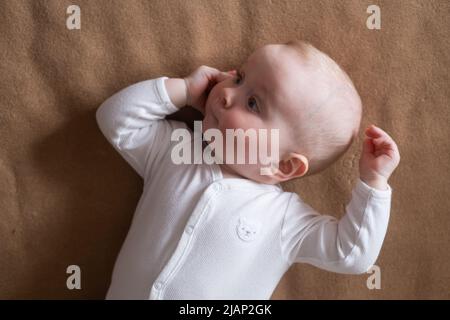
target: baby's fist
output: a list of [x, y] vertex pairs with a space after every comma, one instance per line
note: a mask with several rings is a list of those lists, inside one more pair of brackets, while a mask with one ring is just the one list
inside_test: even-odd
[[210, 91], [214, 85], [228, 78], [233, 76], [234, 72], [232, 71], [226, 72], [222, 72], [217, 69], [207, 66], [201, 66], [184, 79], [186, 83], [187, 93], [187, 99], [186, 104], [191, 106], [199, 111], [204, 114], [205, 106], [206, 101]]
[[400, 161], [400, 156], [397, 145], [391, 137], [384, 131], [373, 124], [366, 129], [365, 133], [367, 137], [364, 140], [362, 153], [359, 164], [361, 180], [370, 186], [379, 189], [387, 189], [387, 181], [392, 173], [398, 165]]

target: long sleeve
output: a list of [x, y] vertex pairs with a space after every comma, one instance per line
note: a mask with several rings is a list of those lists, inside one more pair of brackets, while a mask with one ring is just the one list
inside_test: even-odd
[[162, 77], [144, 81], [132, 85], [116, 93], [103, 102], [96, 112], [96, 118], [100, 129], [106, 138], [112, 145], [143, 179], [148, 178], [153, 163], [158, 163], [158, 158], [162, 157], [169, 148], [171, 134], [174, 128], [175, 122], [164, 120], [166, 115], [176, 112], [178, 108], [172, 103], [167, 93], [164, 81], [168, 77]]
[[381, 249], [388, 226], [392, 190], [390, 186], [384, 191], [372, 188], [359, 179], [352, 192], [352, 197], [346, 208], [345, 214], [340, 220], [328, 215], [322, 215], [302, 201], [299, 196], [293, 193], [286, 210], [281, 233], [281, 249], [286, 260], [290, 264], [297, 262], [310, 264], [329, 271], [350, 274], [358, 274], [366, 272], [375, 262]]

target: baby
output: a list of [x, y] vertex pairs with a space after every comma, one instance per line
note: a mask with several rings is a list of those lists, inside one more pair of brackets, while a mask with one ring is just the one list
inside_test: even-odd
[[[393, 138], [374, 125], [367, 128], [359, 165], [360, 177], [356, 182], [344, 216], [340, 220], [328, 215], [322, 215], [306, 204], [297, 194], [283, 191], [280, 182], [318, 173], [332, 164], [347, 150], [358, 133], [361, 120], [361, 100], [350, 79], [332, 59], [309, 44], [301, 41], [291, 41], [286, 43], [266, 45], [256, 50], [238, 71], [223, 72], [210, 67], [202, 66], [183, 79], [156, 78], [131, 85], [106, 100], [97, 111], [96, 117], [101, 131], [112, 145], [144, 180], [143, 193], [137, 206], [129, 232], [116, 261], [107, 299], [269, 299], [280, 279], [293, 263], [307, 263], [329, 271], [352, 274], [364, 273], [374, 264], [381, 248], [388, 225], [392, 190], [387, 181], [401, 159]], [[279, 133], [278, 151], [280, 159], [271, 175], [261, 174], [262, 163], [175, 164], [171, 156], [176, 143], [172, 138], [173, 131], [188, 128], [184, 123], [163, 118], [188, 105], [198, 110], [204, 115], [202, 130], [217, 129], [225, 135], [226, 129], [277, 129]], [[186, 143], [194, 146], [196, 135]]]

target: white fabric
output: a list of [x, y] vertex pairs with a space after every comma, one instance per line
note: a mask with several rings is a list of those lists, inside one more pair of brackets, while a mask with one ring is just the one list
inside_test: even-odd
[[344, 217], [339, 220], [327, 215], [321, 215], [301, 200], [297, 194], [283, 191], [280, 185], [267, 185], [244, 179], [224, 179], [219, 166], [206, 164], [176, 165], [171, 161], [171, 148], [179, 141], [171, 142], [171, 132], [177, 128], [188, 128], [184, 123], [164, 119], [165, 116], [178, 110], [170, 100], [164, 82], [166, 76], [131, 85], [110, 97], [98, 109], [96, 115], [100, 129], [112, 145], [144, 180], [143, 192], [136, 209], [130, 229], [116, 261], [107, 299], [269, 299], [280, 279], [294, 262], [305, 262], [330, 271], [342, 273], [364, 273], [375, 263], [387, 229], [392, 189], [383, 191], [372, 188], [361, 181], [357, 181]]

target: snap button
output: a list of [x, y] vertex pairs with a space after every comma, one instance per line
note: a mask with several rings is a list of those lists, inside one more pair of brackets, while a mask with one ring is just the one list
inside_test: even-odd
[[154, 286], [154, 288], [158, 290], [161, 289], [162, 285], [162, 283], [160, 282], [156, 282]]
[[240, 218], [236, 228], [237, 235], [238, 235], [241, 240], [249, 242], [254, 240], [258, 231], [258, 227], [255, 223], [251, 223], [251, 222], [244, 218]]
[[186, 229], [186, 233], [191, 234], [192, 234], [194, 227], [192, 226], [187, 226]]

